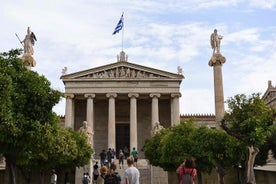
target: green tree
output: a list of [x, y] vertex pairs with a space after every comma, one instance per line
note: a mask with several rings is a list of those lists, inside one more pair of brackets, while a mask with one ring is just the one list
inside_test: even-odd
[[[201, 172], [210, 172], [215, 166], [209, 159], [210, 154], [210, 150], [206, 151], [205, 146], [207, 144], [202, 144], [206, 139], [204, 130], [208, 129], [199, 129], [195, 127], [192, 120], [187, 122], [182, 122], [178, 125], [162, 130], [151, 138], [147, 140], [144, 146], [143, 150], [150, 163], [156, 166], [162, 167], [164, 170], [169, 171], [169, 181], [175, 181], [174, 177], [176, 176], [174, 173], [180, 164], [182, 164], [185, 159], [189, 157], [194, 157], [198, 171], [198, 179], [201, 184]], [[199, 132], [197, 135], [197, 131]]]
[[227, 102], [229, 109], [226, 113], [224, 118], [221, 123], [222, 128], [230, 135], [234, 137], [242, 142], [247, 145], [248, 149], [248, 154], [246, 162], [246, 183], [256, 183], [253, 169], [256, 156], [259, 151], [259, 147], [263, 145], [271, 134], [271, 126], [273, 122], [274, 117], [272, 109], [267, 106], [266, 105], [263, 99], [260, 98], [260, 94], [253, 94], [247, 98], [245, 94], [241, 94], [235, 96], [228, 99]]
[[225, 131], [218, 129], [220, 130], [214, 129], [210, 129], [209, 132], [208, 136], [205, 137], [206, 140], [209, 140], [204, 142], [206, 145], [206, 150], [211, 150], [209, 159], [211, 159], [216, 166], [216, 171], [218, 172], [219, 176], [219, 183], [222, 184], [224, 183], [224, 177], [227, 173], [227, 170], [232, 168], [234, 167], [238, 168], [239, 164], [244, 158], [244, 154], [242, 154], [246, 152], [246, 146], [242, 143], [236, 141], [236, 139], [231, 136], [229, 136]]
[[[220, 177], [220, 183], [224, 183], [224, 176], [228, 168], [232, 168], [233, 166], [237, 166], [242, 158], [243, 154], [236, 154], [237, 152], [241, 153], [245, 151], [245, 145], [241, 143], [237, 143], [237, 141], [222, 130], [211, 129], [205, 126], [196, 127], [192, 120], [187, 122], [182, 122], [178, 125], [164, 129], [146, 141], [143, 150], [147, 159], [149, 159], [150, 163], [153, 165], [161, 167], [170, 173], [174, 172], [177, 168], [186, 158], [191, 157], [195, 159], [198, 175], [197, 177], [198, 183], [202, 183], [202, 172], [209, 173], [216, 167]], [[169, 180], [174, 181], [171, 177]]]
[[0, 53], [0, 108], [0, 152], [5, 156], [6, 160], [7, 168], [10, 174], [10, 183], [16, 184], [15, 169], [20, 169], [28, 182], [30, 181], [31, 171], [35, 169], [42, 171], [52, 168], [57, 168], [79, 166], [85, 165], [91, 157], [92, 150], [89, 146], [84, 134], [68, 129], [62, 128], [58, 126], [59, 118], [52, 110], [53, 106], [58, 103], [63, 93], [50, 87], [50, 82], [44, 77], [35, 72], [28, 70], [23, 66], [22, 61], [17, 57], [21, 54], [21, 50], [12, 50], [8, 53]]

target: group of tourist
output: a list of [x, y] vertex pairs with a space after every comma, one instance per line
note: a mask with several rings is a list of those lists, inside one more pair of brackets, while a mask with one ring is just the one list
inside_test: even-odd
[[[127, 158], [127, 162], [128, 168], [124, 171], [124, 175], [123, 177], [116, 171], [117, 167], [113, 159], [110, 164], [104, 162], [99, 169], [98, 163], [97, 161], [93, 167], [93, 179], [92, 181], [88, 173], [84, 173], [82, 181], [83, 184], [89, 184], [92, 182], [94, 184], [139, 184], [140, 173], [137, 168], [138, 154], [137, 150], [134, 147], [131, 153], [131, 156]], [[195, 179], [197, 174], [197, 170], [195, 167], [195, 163], [192, 158], [188, 158], [177, 168], [176, 172], [178, 175], [180, 184], [184, 183], [189, 184], [194, 184]], [[51, 184], [57, 184], [57, 176], [55, 170], [52, 170]], [[120, 154], [124, 158], [123, 150], [119, 150], [119, 161], [120, 169], [125, 169], [121, 165], [123, 166], [123, 160], [121, 164]], [[112, 152], [112, 149], [108, 150]], [[66, 180], [65, 178], [65, 183], [67, 183]]]
[[[113, 161], [110, 165], [109, 168], [105, 165], [101, 166], [100, 171], [101, 172], [95, 171], [98, 170], [97, 163], [94, 165], [93, 178], [93, 183], [96, 184], [119, 184], [123, 183], [128, 184], [139, 184], [139, 180], [140, 174], [139, 170], [134, 166], [134, 161], [133, 157], [128, 157], [127, 159], [127, 163], [128, 167], [125, 171], [124, 173], [124, 177], [122, 178], [118, 172], [116, 172], [117, 167], [115, 163]], [[97, 173], [98, 173], [98, 175], [94, 175]]]
[[[107, 152], [104, 150], [99, 154], [100, 158], [100, 163], [102, 168], [102, 166], [107, 166], [109, 168], [111, 164], [112, 163], [114, 162], [116, 157], [116, 153], [114, 149], [110, 148], [109, 148]], [[124, 159], [128, 157], [129, 156], [129, 152], [126, 146], [124, 149], [120, 149], [119, 152], [118, 156], [119, 160], [119, 165], [120, 169], [123, 168], [124, 163]], [[137, 166], [138, 158], [138, 151], [137, 151], [134, 146], [133, 149], [131, 152], [130, 156], [133, 157], [134, 161], [134, 165]]]

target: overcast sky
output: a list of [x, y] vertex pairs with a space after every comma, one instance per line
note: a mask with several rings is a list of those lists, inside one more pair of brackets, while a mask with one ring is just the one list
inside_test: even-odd
[[[0, 0], [1, 7], [0, 16], [1, 27], [0, 32], [0, 52], [6, 52], [11, 49], [23, 48], [15, 35], [16, 32], [22, 40], [25, 36], [28, 25], [38, 38], [34, 48], [34, 57], [38, 65], [32, 69], [47, 78], [51, 83], [52, 87], [64, 92], [64, 85], [60, 79], [62, 68], [67, 67], [69, 73], [80, 71], [112, 63], [117, 62], [117, 56], [122, 48], [122, 34], [111, 35], [123, 11], [124, 13], [124, 51], [128, 54], [129, 62], [151, 67], [170, 72], [177, 73], [177, 66], [181, 67], [185, 78], [181, 84], [180, 114], [214, 114], [214, 97], [213, 68], [207, 65], [212, 55], [212, 50], [210, 46], [210, 35], [216, 27], [218, 34], [223, 35], [223, 39], [221, 43], [221, 52], [226, 58], [226, 62], [222, 68], [225, 100], [237, 94], [243, 93], [247, 95], [259, 92], [263, 94], [267, 88], [268, 79], [272, 81], [272, 85], [276, 86], [276, 0], [172, 0], [143, 0], [49, 0], [45, 1], [33, 0]], [[53, 110], [60, 115], [64, 115], [65, 109], [65, 100], [63, 99]]]

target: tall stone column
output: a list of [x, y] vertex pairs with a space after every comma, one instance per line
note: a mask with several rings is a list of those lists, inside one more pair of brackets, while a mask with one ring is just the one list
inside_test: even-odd
[[130, 99], [130, 148], [133, 149], [131, 148], [135, 147], [137, 151], [138, 150], [137, 133], [138, 129], [137, 128], [137, 99], [135, 99], [139, 97], [139, 94], [129, 93], [128, 96]]
[[74, 129], [74, 125], [73, 120], [74, 122], [73, 111], [74, 111], [73, 106], [73, 102], [74, 94], [65, 94], [66, 101], [65, 114], [65, 127], [69, 127], [68, 128], [70, 127]]
[[90, 127], [92, 131], [92, 135], [93, 134], [91, 138], [92, 139], [91, 141], [91, 145], [92, 143], [91, 147], [94, 148], [94, 137], [93, 139], [94, 131], [94, 106], [93, 99], [95, 98], [95, 94], [85, 94], [84, 97], [87, 98], [87, 115], [86, 119], [88, 127]]
[[171, 94], [172, 99], [171, 108], [172, 113], [171, 114], [171, 125], [176, 125], [180, 123], [180, 112], [179, 107], [180, 109], [179, 104], [179, 98], [181, 97], [181, 93], [175, 93]]
[[109, 103], [108, 120], [108, 148], [116, 148], [116, 138], [115, 115], [115, 99], [117, 96], [117, 94], [106, 94], [106, 97], [109, 98]]
[[226, 58], [219, 53], [218, 54], [214, 54], [211, 58], [208, 64], [209, 64], [209, 66], [213, 67], [214, 79], [214, 84], [215, 102], [215, 110], [216, 122], [220, 122], [223, 119], [225, 111], [224, 104], [223, 82], [222, 73], [222, 66], [224, 62], [225, 64]]
[[152, 114], [151, 112], [152, 118], [151, 116], [152, 120], [151, 122], [152, 124], [152, 131], [154, 127], [156, 122], [159, 122], [159, 110], [158, 101], [158, 97], [159, 99], [161, 95], [159, 94], [152, 94], [148, 95], [152, 98]]

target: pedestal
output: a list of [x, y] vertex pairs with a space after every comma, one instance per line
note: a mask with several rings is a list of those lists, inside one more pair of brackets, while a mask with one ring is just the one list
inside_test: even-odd
[[31, 66], [32, 67], [36, 66], [36, 62], [32, 56], [31, 54], [26, 53], [25, 52], [21, 58], [22, 61], [24, 65], [27, 69], [31, 70]]
[[88, 164], [83, 167], [76, 167], [75, 178], [75, 184], [81, 184], [82, 182], [84, 172], [85, 173], [89, 173], [90, 178], [90, 180], [91, 178], [90, 183], [92, 183], [93, 177], [93, 159], [90, 159], [89, 164]]

